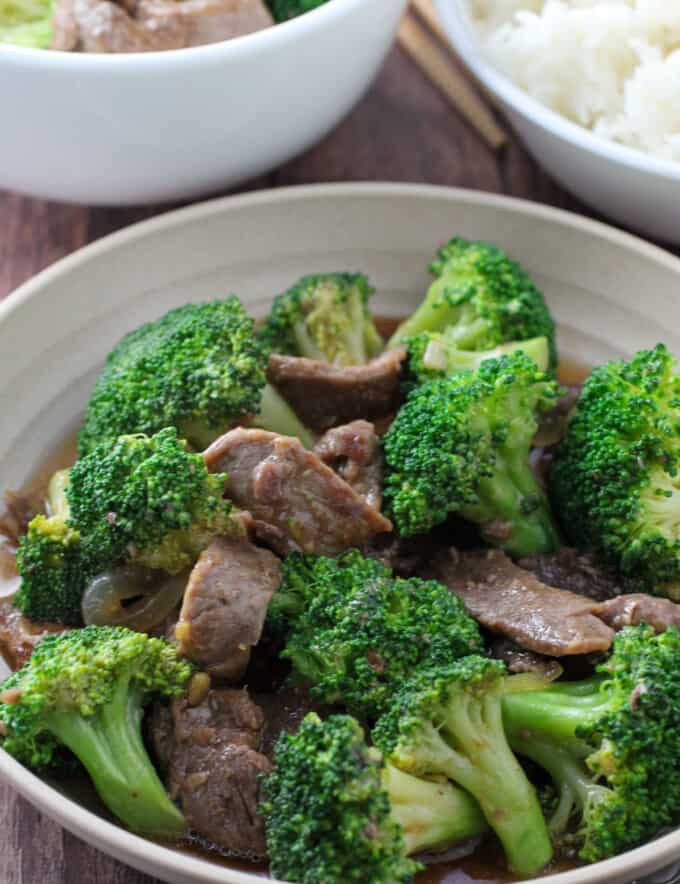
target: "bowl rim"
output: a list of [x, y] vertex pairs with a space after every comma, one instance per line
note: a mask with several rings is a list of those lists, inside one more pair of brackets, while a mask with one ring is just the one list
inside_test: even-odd
[[[384, 182], [370, 183], [335, 183], [279, 188], [223, 197], [177, 209], [137, 223], [82, 248], [45, 269], [10, 293], [0, 304], [0, 323], [30, 300], [41, 296], [43, 288], [99, 255], [187, 223], [206, 222], [221, 212], [281, 202], [302, 203], [309, 201], [362, 197], [440, 200], [495, 209], [509, 209], [515, 213], [584, 232], [635, 252], [642, 257], [664, 265], [680, 276], [680, 258], [638, 237], [601, 222], [560, 209], [508, 196], [433, 185]], [[164, 870], [178, 876], [184, 875], [201, 884], [254, 884], [262, 879], [251, 873], [219, 866], [215, 863], [142, 838], [99, 816], [57, 790], [0, 749], [0, 776], [37, 807], [64, 827], [101, 850], [144, 870]], [[679, 828], [622, 855], [590, 866], [539, 878], [540, 884], [605, 884], [626, 874], [626, 867], [650, 864], [661, 867], [680, 858], [680, 832]]]
[[82, 53], [59, 50], [33, 48], [0, 43], [0, 66], [3, 62], [23, 67], [45, 69], [45, 75], [54, 70], [72, 70], [85, 73], [97, 68], [105, 73], [160, 65], [174, 68], [185, 59], [193, 64], [213, 64], [223, 58], [237, 59], [244, 55], [266, 53], [282, 44], [309, 36], [319, 29], [330, 27], [338, 18], [355, 11], [364, 5], [364, 0], [330, 0], [324, 4], [297, 17], [245, 35], [194, 47], [143, 52], [117, 53]]
[[483, 85], [527, 120], [576, 147], [599, 157], [659, 178], [680, 181], [680, 162], [661, 159], [645, 152], [601, 137], [556, 112], [527, 93], [485, 58], [481, 44], [474, 31], [474, 27], [468, 14], [469, 0], [434, 0], [449, 40], [468, 68]]

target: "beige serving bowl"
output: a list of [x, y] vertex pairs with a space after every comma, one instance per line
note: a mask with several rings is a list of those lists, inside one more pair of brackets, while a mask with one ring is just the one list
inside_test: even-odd
[[[4, 431], [0, 440], [0, 489], [17, 488], [27, 480], [63, 436], [76, 425], [95, 375], [109, 349], [125, 332], [177, 305], [237, 293], [254, 314], [263, 315], [273, 295], [304, 273], [356, 269], [368, 274], [378, 289], [373, 308], [380, 315], [406, 315], [420, 299], [428, 281], [426, 268], [436, 247], [455, 234], [494, 241], [524, 263], [543, 290], [559, 325], [559, 346], [563, 357], [591, 364], [663, 341], [680, 354], [680, 262], [663, 251], [606, 226], [561, 211], [492, 195], [424, 186], [373, 184], [315, 186], [232, 197], [180, 210], [122, 231], [82, 250], [34, 278], [0, 305], [0, 406]], [[0, 775], [46, 814], [96, 847], [141, 870], [174, 884], [250, 884], [262, 878], [142, 839], [107, 821], [67, 788], [42, 781], [0, 750]], [[631, 881], [680, 860], [680, 829], [617, 858], [592, 866], [542, 878], [542, 884], [611, 884]]]

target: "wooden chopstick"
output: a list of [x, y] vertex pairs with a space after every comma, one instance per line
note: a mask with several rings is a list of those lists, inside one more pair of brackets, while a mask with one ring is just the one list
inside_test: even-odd
[[[408, 14], [402, 21], [398, 34], [398, 42], [455, 109], [464, 117], [492, 149], [499, 150], [507, 141], [507, 134], [497, 123], [492, 113], [463, 76], [458, 72], [448, 54], [440, 44], [418, 22], [412, 15]], [[425, 15], [421, 8], [425, 9], [429, 5], [427, 0], [416, 0], [415, 5], [421, 15]], [[428, 15], [437, 15], [432, 6]], [[445, 36], [437, 20], [438, 32]]]
[[[440, 22], [439, 15], [435, 7], [433, 0], [411, 0], [411, 6], [444, 46], [453, 51], [450, 41]], [[499, 103], [493, 94], [488, 91], [483, 84], [477, 82], [477, 88], [493, 107], [500, 109]], [[458, 61], [469, 74], [473, 76], [462, 59], [456, 55]]]
[[440, 22], [438, 14], [434, 5], [433, 0], [411, 0], [411, 5], [439, 40], [446, 46], [449, 42], [446, 34]]

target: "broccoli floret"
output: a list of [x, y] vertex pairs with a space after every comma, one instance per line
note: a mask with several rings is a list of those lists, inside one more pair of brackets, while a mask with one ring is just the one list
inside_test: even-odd
[[234, 516], [230, 502], [223, 498], [226, 475], [209, 473], [201, 455], [189, 453], [174, 428], [166, 428], [152, 437], [137, 435], [120, 437], [111, 446], [106, 442], [78, 461], [53, 487], [59, 498], [65, 492], [69, 507], [57, 502], [61, 512], [49, 518], [35, 517], [20, 545], [17, 560], [22, 583], [13, 603], [31, 618], [78, 625], [82, 622], [80, 609], [82, 596], [90, 579], [117, 564], [131, 563], [176, 574], [191, 565], [214, 535], [241, 533], [242, 525]]
[[373, 733], [374, 740], [389, 762], [409, 773], [419, 776], [445, 776], [471, 794], [478, 802], [489, 824], [502, 842], [511, 870], [522, 876], [538, 873], [551, 859], [552, 849], [549, 835], [536, 793], [507, 743], [502, 722], [502, 699], [505, 693], [522, 687], [537, 686], [541, 680], [536, 676], [507, 676], [504, 665], [499, 661], [472, 655], [446, 665], [418, 670], [395, 696], [392, 707], [378, 722]]
[[268, 608], [267, 622], [277, 633], [284, 634], [293, 629], [301, 616], [307, 612], [309, 604], [322, 593], [329, 600], [348, 600], [356, 590], [376, 581], [391, 579], [392, 571], [379, 560], [363, 556], [358, 550], [350, 550], [335, 558], [310, 554], [292, 553], [282, 563], [282, 581], [279, 589], [272, 598]]
[[133, 433], [152, 434], [165, 427], [174, 426], [196, 449], [205, 447], [218, 436], [239, 422], [250, 423], [285, 435], [298, 436], [307, 447], [312, 447], [313, 438], [279, 394], [266, 383], [266, 351], [256, 338], [253, 322], [235, 295], [223, 300], [180, 307], [128, 334], [110, 353], [89, 401], [79, 439], [80, 454], [86, 455], [103, 442], [112, 443], [117, 436]]
[[569, 540], [579, 547], [596, 551], [604, 561], [620, 571], [634, 587], [680, 599], [680, 539], [677, 528], [680, 504], [680, 373], [676, 359], [661, 343], [655, 349], [640, 351], [629, 361], [614, 361], [595, 369], [587, 380], [567, 432], [557, 450], [550, 480], [550, 494]]
[[389, 763], [385, 763], [382, 772], [382, 784], [389, 798], [392, 818], [401, 826], [407, 855], [412, 855], [427, 851], [441, 851], [468, 839], [485, 833], [489, 826], [477, 802], [466, 792], [455, 786], [445, 778], [427, 779], [406, 773]]
[[520, 265], [512, 261], [499, 248], [484, 242], [469, 242], [459, 237], [453, 239], [440, 250], [430, 269], [436, 278], [421, 305], [412, 316], [399, 326], [387, 345], [393, 347], [422, 332], [446, 332], [454, 345], [463, 350], [489, 350], [505, 343], [543, 337], [548, 338], [551, 370], [556, 367], [555, 326], [543, 296]]
[[491, 350], [480, 350], [476, 351], [459, 349], [454, 341], [447, 333], [425, 332], [407, 340], [408, 360], [407, 367], [408, 371], [407, 388], [416, 383], [422, 383], [467, 371], [475, 371], [481, 366], [482, 362], [520, 351], [528, 355], [541, 371], [548, 371], [550, 358], [548, 338], [542, 337], [534, 338], [526, 341], [503, 344]]
[[483, 362], [477, 371], [419, 385], [411, 392], [384, 439], [386, 471], [385, 496], [388, 511], [401, 536], [426, 533], [454, 512], [480, 526], [484, 540], [518, 556], [552, 551], [559, 543], [545, 495], [534, 477], [528, 459], [539, 416], [555, 405], [559, 386], [537, 367], [527, 355], [519, 353]]
[[353, 714], [364, 720], [373, 720], [388, 708], [392, 695], [417, 666], [427, 663], [443, 663], [482, 649], [483, 645], [477, 623], [469, 617], [459, 599], [438, 582], [397, 578], [381, 563], [364, 557], [357, 551], [350, 551], [337, 559], [297, 555], [289, 556], [284, 563], [282, 585], [272, 601], [272, 616], [277, 623], [287, 620], [290, 631], [282, 656], [291, 660], [295, 673], [313, 684], [312, 694], [324, 703], [341, 703]]
[[680, 769], [676, 760], [680, 743], [680, 636], [674, 627], [657, 636], [649, 626], [628, 627], [616, 635], [609, 657], [598, 665], [596, 675], [586, 681], [569, 683], [557, 682], [542, 691], [507, 696], [503, 701], [505, 730], [514, 749], [544, 767], [554, 781], [560, 799], [550, 824], [559, 842], [580, 849], [580, 858], [593, 862], [621, 853], [650, 838], [663, 827], [676, 823], [680, 809]]
[[71, 468], [66, 492], [70, 507], [70, 518], [88, 544], [96, 549], [104, 561], [117, 562], [122, 557], [131, 562], [175, 574], [192, 565], [200, 552], [216, 534], [232, 534], [241, 530], [239, 523], [234, 520], [231, 503], [223, 497], [226, 475], [209, 473], [201, 455], [190, 453], [174, 428], [169, 427], [150, 437], [141, 434], [119, 437], [111, 447], [107, 444], [99, 445], [89, 456], [82, 458]]
[[359, 274], [337, 273], [305, 277], [284, 293], [276, 297], [271, 311], [260, 332], [261, 340], [271, 352], [300, 356], [343, 366], [362, 365], [382, 351], [383, 342], [373, 322], [367, 306], [373, 291], [365, 277]]
[[170, 642], [120, 628], [92, 627], [44, 638], [26, 665], [3, 683], [0, 695], [1, 747], [27, 766], [38, 769], [58, 763], [60, 747], [66, 746], [86, 768], [103, 802], [124, 824], [137, 833], [169, 839], [183, 836], [186, 826], [184, 818], [168, 796], [145, 750], [141, 729], [143, 707], [153, 694], [176, 695], [181, 693], [192, 673], [192, 665], [178, 657], [175, 647]]
[[81, 600], [87, 582], [96, 572], [96, 566], [88, 560], [87, 551], [83, 549], [79, 532], [60, 516], [47, 517], [41, 514], [30, 521], [27, 532], [21, 539], [17, 555], [17, 567], [22, 580], [20, 588], [13, 600], [14, 606], [25, 613], [33, 620], [78, 625], [82, 622], [81, 609]]
[[272, 14], [277, 22], [282, 22], [294, 18], [311, 11], [329, 1], [327, 0], [268, 0], [268, 5]]
[[436, 783], [410, 776], [383, 764], [379, 751], [367, 747], [359, 722], [347, 715], [334, 715], [323, 721], [314, 713], [307, 714], [296, 734], [283, 734], [276, 744], [273, 771], [263, 780], [263, 800], [260, 809], [266, 820], [267, 845], [273, 874], [278, 879], [305, 884], [393, 884], [411, 881], [421, 866], [406, 856], [419, 850], [442, 848], [485, 831], [485, 820], [473, 798], [448, 783]]

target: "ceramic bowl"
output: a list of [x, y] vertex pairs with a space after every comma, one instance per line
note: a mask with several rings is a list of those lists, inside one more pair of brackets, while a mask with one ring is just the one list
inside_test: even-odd
[[[4, 416], [0, 443], [0, 489], [17, 488], [32, 476], [51, 450], [77, 424], [95, 376], [110, 348], [124, 333], [180, 304], [238, 293], [249, 310], [261, 317], [274, 295], [305, 273], [340, 270], [364, 271], [378, 288], [373, 310], [382, 315], [407, 315], [420, 300], [428, 282], [427, 266], [436, 247], [455, 234], [494, 241], [524, 263], [544, 292], [559, 325], [559, 348], [564, 358], [590, 365], [663, 340], [680, 354], [680, 261], [638, 239], [586, 219], [541, 206], [490, 195], [432, 187], [388, 185], [330, 185], [265, 192], [214, 201], [175, 212], [117, 233], [68, 257], [20, 288], [0, 305], [0, 413]], [[259, 877], [141, 839], [108, 821], [83, 802], [81, 793], [44, 782], [0, 750], [0, 775], [48, 815], [96, 847], [172, 884], [255, 884]], [[610, 861], [542, 879], [542, 884], [609, 884], [631, 881], [680, 859], [679, 830]]]
[[680, 163], [662, 160], [597, 136], [553, 111], [531, 97], [486, 60], [469, 13], [469, 0], [435, 0], [445, 30], [454, 48], [471, 71], [494, 97], [532, 154], [559, 183], [585, 203], [624, 225], [653, 237], [676, 244], [680, 243]]
[[0, 187], [43, 198], [81, 203], [118, 205], [183, 199], [217, 191], [276, 167], [320, 139], [352, 108], [377, 73], [391, 44], [406, 0], [333, 0], [296, 19], [239, 39], [195, 48], [161, 52], [109, 55], [56, 52], [0, 45], [0, 104], [3, 120], [0, 142]]

